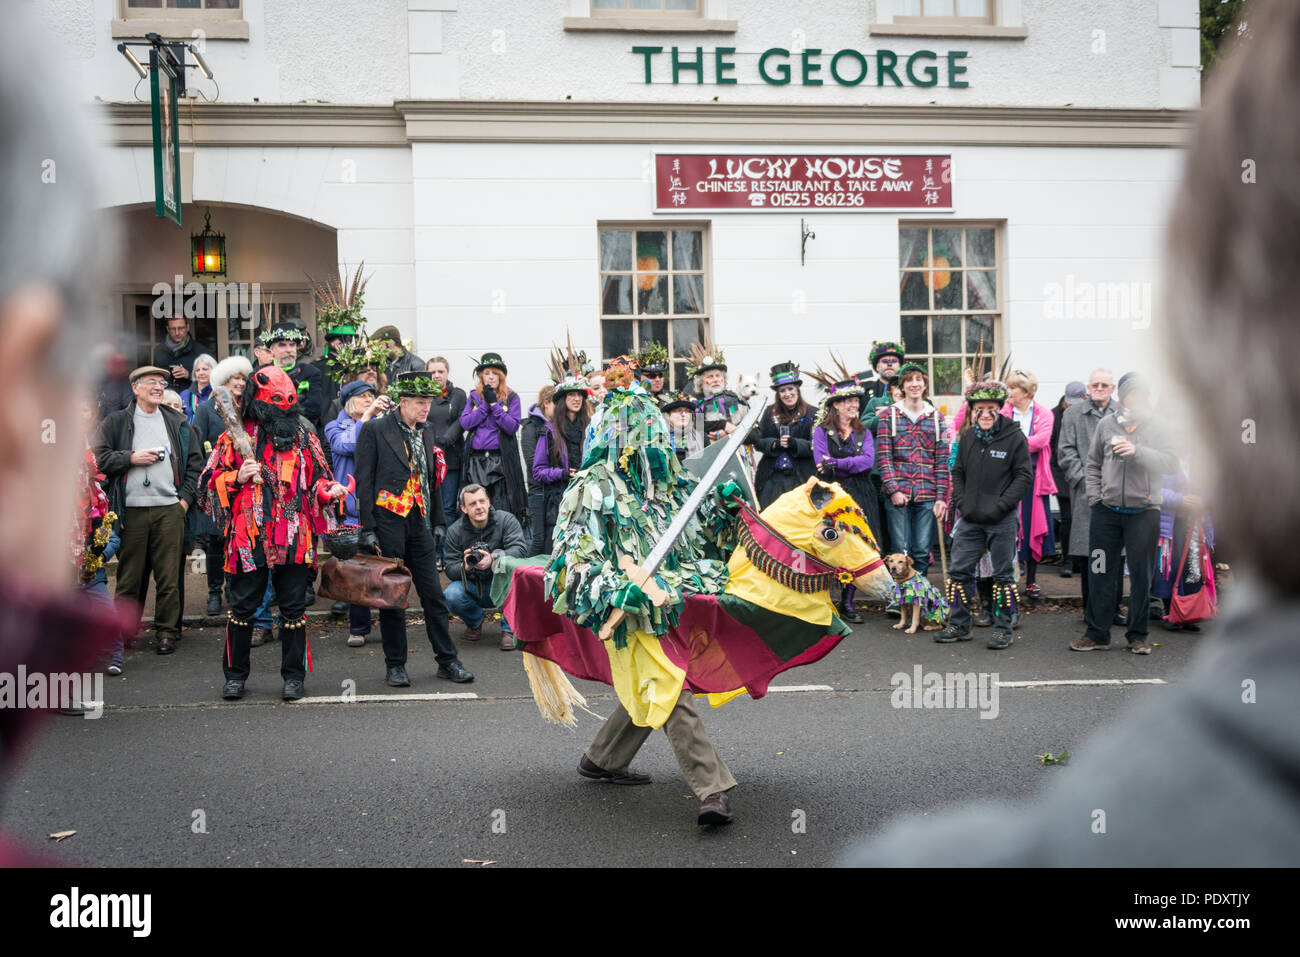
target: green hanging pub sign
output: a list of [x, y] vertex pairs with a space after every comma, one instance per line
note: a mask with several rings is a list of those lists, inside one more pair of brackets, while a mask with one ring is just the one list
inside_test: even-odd
[[179, 227], [181, 223], [181, 195], [178, 111], [178, 82], [184, 71], [169, 49], [155, 47], [150, 53], [150, 70], [152, 137], [156, 216], [170, 219]]

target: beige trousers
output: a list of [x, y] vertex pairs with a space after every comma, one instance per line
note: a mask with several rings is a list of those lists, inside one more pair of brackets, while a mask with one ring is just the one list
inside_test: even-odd
[[[699, 798], [734, 787], [737, 783], [709, 738], [694, 707], [692, 692], [684, 689], [663, 728], [688, 784]], [[653, 729], [635, 725], [621, 703], [600, 730], [586, 753], [589, 760], [606, 771], [625, 772]]]

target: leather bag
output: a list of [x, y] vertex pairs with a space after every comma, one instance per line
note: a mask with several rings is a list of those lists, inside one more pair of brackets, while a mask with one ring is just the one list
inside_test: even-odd
[[322, 597], [382, 610], [403, 610], [407, 608], [409, 592], [413, 582], [411, 573], [399, 559], [360, 553], [349, 559], [341, 561], [332, 556], [322, 564], [321, 585], [318, 592]]

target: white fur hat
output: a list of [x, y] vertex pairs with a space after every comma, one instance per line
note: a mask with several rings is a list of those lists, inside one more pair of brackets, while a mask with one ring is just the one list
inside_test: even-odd
[[212, 370], [210, 374], [210, 385], [215, 388], [224, 385], [234, 375], [241, 374], [247, 377], [251, 376], [253, 370], [251, 362], [244, 356], [232, 355], [218, 363]]

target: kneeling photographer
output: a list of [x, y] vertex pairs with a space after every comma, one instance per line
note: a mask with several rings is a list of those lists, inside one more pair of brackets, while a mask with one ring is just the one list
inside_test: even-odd
[[[483, 485], [471, 484], [460, 489], [459, 502], [463, 515], [448, 529], [444, 545], [445, 570], [450, 582], [445, 593], [448, 610], [466, 623], [465, 640], [476, 641], [481, 638], [481, 628], [486, 610], [495, 609], [490, 596], [493, 561], [502, 556], [521, 558], [526, 555], [526, 545], [522, 527], [512, 513], [495, 510]], [[514, 648], [514, 638], [508, 622], [502, 620], [501, 649], [508, 651]]]

